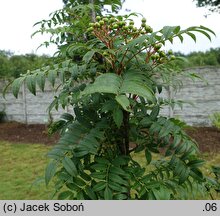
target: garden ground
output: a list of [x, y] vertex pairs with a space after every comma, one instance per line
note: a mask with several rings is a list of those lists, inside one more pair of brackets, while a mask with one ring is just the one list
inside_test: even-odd
[[[41, 199], [52, 199], [53, 192], [53, 184], [50, 184], [48, 188], [45, 187], [44, 178], [44, 172], [46, 165], [48, 162], [46, 155], [53, 145], [59, 138], [58, 134], [48, 138], [46, 125], [26, 125], [14, 122], [12, 123], [4, 123], [0, 124], [0, 200], [5, 199], [23, 200], [26, 199], [32, 200]], [[200, 149], [203, 153], [202, 156], [207, 162], [204, 168], [209, 173], [209, 167], [212, 165], [220, 165], [220, 130], [212, 128], [199, 127], [201, 128], [196, 128], [188, 129], [187, 131], [199, 144]], [[210, 199], [210, 197], [204, 197], [196, 194], [192, 199]], [[139, 155], [137, 159], [141, 161], [144, 157], [143, 155]], [[215, 198], [220, 200], [220, 197], [216, 194]]]
[[[15, 143], [37, 143], [49, 145], [55, 144], [59, 137], [58, 133], [52, 136], [48, 136], [47, 131], [47, 127], [44, 125], [39, 124], [35, 124], [27, 125], [15, 122], [10, 122], [12, 123], [1, 123], [0, 126], [0, 141], [7, 141]], [[220, 132], [217, 128], [211, 127], [193, 127], [189, 129], [187, 129], [187, 133], [194, 139], [196, 140], [199, 145], [200, 150], [203, 152], [220, 152]]]

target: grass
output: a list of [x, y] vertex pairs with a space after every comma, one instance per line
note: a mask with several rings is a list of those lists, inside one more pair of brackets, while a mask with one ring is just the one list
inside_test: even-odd
[[[34, 199], [34, 200], [41, 199], [50, 199], [51, 195], [52, 189], [46, 187], [43, 182], [43, 178], [39, 179], [40, 176], [43, 177], [45, 168], [47, 161], [46, 154], [50, 147], [44, 145], [34, 144], [15, 144], [7, 142], [0, 142], [0, 200], [5, 199], [17, 200], [21, 199], [25, 199], [29, 200]], [[33, 185], [34, 181], [36, 184]], [[35, 180], [38, 179], [38, 181]]]
[[[0, 200], [44, 200], [51, 199], [53, 192], [52, 187], [46, 188], [43, 177], [44, 173], [45, 167], [48, 161], [46, 154], [50, 149], [51, 147], [40, 144], [17, 144], [6, 142], [0, 141]], [[220, 164], [220, 154], [210, 154], [205, 154], [201, 155], [207, 162], [204, 168], [207, 174], [210, 166]], [[140, 154], [136, 159], [143, 165], [146, 163], [144, 158], [144, 154]]]

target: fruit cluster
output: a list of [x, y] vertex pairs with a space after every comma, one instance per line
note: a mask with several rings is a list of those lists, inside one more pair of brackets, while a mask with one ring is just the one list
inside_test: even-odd
[[97, 16], [96, 19], [97, 22], [89, 24], [89, 29], [88, 27], [87, 32], [91, 32], [92, 33], [103, 42], [107, 45], [108, 48], [112, 48], [111, 46], [112, 44], [107, 43], [106, 39], [115, 38], [118, 36], [122, 36], [123, 40], [124, 39], [125, 43], [127, 43], [132, 39], [134, 39], [138, 37], [143, 34], [153, 33], [153, 29], [150, 26], [146, 24], [146, 19], [144, 18], [142, 19], [142, 23], [140, 28], [135, 27], [134, 25], [134, 21], [131, 19], [127, 19], [121, 16], [116, 17], [110, 16], [112, 17], [105, 17], [101, 18], [100, 16]]
[[[89, 32], [105, 44], [108, 49], [113, 49], [119, 46], [127, 44], [134, 39], [139, 37], [142, 35], [149, 35], [154, 31], [150, 26], [146, 24], [147, 22], [145, 18], [142, 18], [140, 28], [135, 27], [133, 20], [129, 18], [120, 16], [114, 17], [115, 16], [104, 17], [96, 16], [96, 22], [90, 23], [87, 32]], [[150, 62], [154, 65], [162, 64], [175, 59], [175, 57], [171, 51], [165, 52], [161, 50], [162, 45], [158, 40], [154, 45], [150, 44], [146, 41], [136, 45], [141, 47], [139, 47], [140, 52], [146, 52], [146, 63], [150, 63]], [[102, 55], [109, 61], [114, 69], [114, 62], [118, 59], [113, 57], [115, 56], [105, 51]], [[122, 61], [119, 66], [124, 67], [124, 63]], [[126, 50], [124, 54], [125, 56], [127, 51]], [[122, 70], [118, 69], [120, 71]]]
[[164, 51], [160, 50], [162, 46], [162, 44], [157, 44], [154, 46], [154, 50], [153, 53], [151, 53], [150, 57], [153, 63], [153, 64], [157, 64], [157, 63], [161, 64], [172, 60], [175, 60], [176, 57], [173, 54], [172, 50], [169, 50], [169, 51], [165, 53]]

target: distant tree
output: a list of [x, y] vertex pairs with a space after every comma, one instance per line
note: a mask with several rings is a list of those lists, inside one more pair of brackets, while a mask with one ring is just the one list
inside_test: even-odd
[[200, 52], [202, 51], [197, 52], [193, 52], [188, 54], [184, 54], [180, 52], [175, 53], [176, 56], [180, 57], [184, 57], [185, 61], [180, 61], [176, 64], [182, 68], [194, 67], [201, 66], [219, 66], [220, 64], [220, 48], [214, 48], [216, 49], [211, 48], [211, 49], [205, 52]]
[[194, 0], [197, 4], [198, 7], [207, 7], [210, 11], [214, 12], [218, 12], [219, 14], [220, 10], [220, 0]]
[[0, 56], [2, 56], [9, 57], [13, 55], [13, 52], [9, 50], [0, 50]]
[[13, 73], [14, 77], [18, 77], [22, 74], [26, 73], [29, 67], [29, 63], [27, 59], [24, 56], [20, 55], [15, 55], [11, 57], [9, 61], [10, 61], [11, 65], [11, 69]]
[[10, 58], [12, 74], [14, 77], [18, 77], [21, 75], [19, 74], [24, 74], [29, 70], [33, 70], [43, 66], [46, 62], [47, 64], [49, 60], [49, 56], [44, 55], [42, 56], [38, 56], [34, 54], [28, 54], [24, 55], [15, 55]]
[[214, 53], [216, 60], [218, 63], [219, 65], [220, 63], [220, 48], [214, 48], [216, 49], [211, 48], [210, 51], [210, 52]]
[[50, 57], [45, 55], [40, 56], [33, 54], [18, 55], [14, 55], [13, 52], [10, 51], [0, 50], [0, 78], [3, 77], [15, 77], [15, 78], [20, 76], [20, 74], [24, 74], [29, 70], [33, 70], [37, 68], [41, 67], [50, 61]]
[[11, 76], [11, 66], [9, 60], [9, 53], [8, 51], [0, 50], [0, 78], [3, 77], [7, 76]]

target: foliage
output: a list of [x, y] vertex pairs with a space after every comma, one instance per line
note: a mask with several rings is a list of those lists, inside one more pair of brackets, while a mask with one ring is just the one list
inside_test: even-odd
[[212, 125], [219, 129], [220, 129], [220, 112], [217, 112], [213, 113], [211, 116], [210, 114], [210, 119], [212, 123]]
[[0, 77], [8, 76], [11, 72], [11, 66], [9, 60], [9, 55], [11, 54], [4, 51], [0, 50]]
[[20, 74], [26, 73], [29, 70], [33, 70], [43, 66], [44, 64], [49, 63], [50, 57], [45, 55], [39, 56], [35, 55], [35, 54], [15, 55], [12, 52], [8, 51], [0, 50], [0, 77], [14, 77], [16, 78], [20, 76]]
[[[49, 161], [45, 156], [48, 151], [53, 147], [49, 146], [46, 146], [42, 144], [24, 143], [13, 143], [1, 141], [0, 144], [0, 186], [0, 200], [38, 200], [57, 199], [57, 196], [53, 197], [53, 184], [50, 184], [46, 189], [43, 176], [44, 174], [44, 169]], [[203, 194], [195, 184], [193, 193], [187, 194], [186, 197], [192, 199], [210, 199], [209, 194]], [[210, 169], [211, 164], [220, 164], [220, 154], [211, 155], [209, 154], [204, 156], [208, 161], [204, 170]], [[144, 154], [136, 154], [135, 158], [141, 165], [145, 166], [145, 158]], [[219, 199], [218, 194], [213, 193], [214, 199]], [[184, 199], [183, 195], [180, 199]], [[37, 177], [42, 176], [42, 179]], [[208, 173], [210, 177], [212, 176]]]
[[210, 11], [215, 12], [220, 12], [220, 0], [193, 0], [197, 2], [197, 6], [200, 7], [207, 7]]
[[[48, 154], [51, 161], [47, 167], [45, 177], [47, 185], [53, 177], [56, 181], [55, 188], [60, 198], [67, 199], [172, 199], [178, 199], [184, 191], [189, 191], [193, 184], [197, 184], [205, 188], [206, 180], [200, 169], [203, 163], [197, 156], [198, 149], [197, 145], [184, 131], [185, 124], [175, 119], [160, 116], [160, 110], [168, 103], [158, 96], [170, 82], [170, 78], [173, 72], [172, 62], [176, 59], [171, 50], [167, 52], [162, 51], [162, 46], [176, 38], [183, 42], [184, 35], [188, 35], [195, 41], [197, 32], [203, 34], [209, 39], [214, 32], [203, 26], [194, 26], [183, 30], [178, 26], [166, 26], [154, 32], [143, 17], [140, 28], [135, 27], [132, 15], [96, 17], [96, 21], [87, 25], [88, 18], [84, 24], [79, 21], [82, 26], [77, 26], [76, 19], [73, 23], [76, 28], [66, 23], [66, 7], [60, 14], [64, 13], [63, 20], [55, 14], [50, 21], [42, 21], [40, 32], [52, 32], [52, 37], [57, 36], [56, 41], [60, 48], [59, 53], [60, 63], [30, 72], [13, 81], [12, 86], [13, 94], [17, 97], [20, 86], [25, 81], [30, 92], [36, 95], [36, 84], [43, 92], [46, 78], [54, 86], [56, 82], [60, 83], [61, 90], [48, 109], [68, 106], [73, 108], [74, 114], [68, 113], [63, 114], [60, 120], [52, 125], [51, 133], [59, 129], [61, 136], [60, 140]], [[145, 165], [140, 164], [135, 159], [135, 155], [143, 151], [145, 155]], [[73, 7], [74, 15], [84, 14], [88, 6]], [[72, 31], [73, 41], [69, 40], [69, 35], [65, 33]], [[153, 153], [161, 155], [160, 159], [153, 159]], [[57, 19], [61, 25], [63, 21], [63, 26], [57, 27]], [[83, 36], [78, 33], [83, 31], [87, 32]], [[59, 193], [62, 188], [66, 190]], [[134, 143], [132, 148], [129, 143]], [[149, 172], [148, 166], [152, 167]], [[78, 27], [82, 28], [78, 32]]]
[[[99, 12], [100, 14], [101, 10], [105, 10], [104, 6], [109, 6], [111, 7], [111, 11], [117, 13], [120, 9], [125, 0], [110, 0], [112, 1], [106, 0], [63, 0], [63, 4], [64, 3], [66, 7], [82, 5], [93, 4], [99, 7]], [[97, 9], [96, 12], [97, 14]]]
[[51, 19], [38, 22], [35, 25], [41, 26], [38, 31], [34, 32], [32, 36], [39, 33], [46, 33], [50, 34], [50, 42], [46, 41], [39, 46], [44, 46], [48, 47], [51, 44], [57, 44], [60, 51], [61, 52], [57, 52], [61, 55], [67, 55], [68, 58], [74, 58], [74, 60], [78, 60], [79, 56], [76, 52], [73, 57], [73, 53], [66, 53], [65, 50], [68, 44], [72, 43], [73, 41], [84, 42], [90, 39], [88, 36], [86, 31], [90, 22], [95, 21], [95, 15], [101, 15], [103, 11], [106, 11], [104, 6], [111, 6], [111, 12], [117, 13], [120, 9], [124, 0], [115, 0], [111, 1], [107, 0], [63, 0], [64, 4], [63, 9], [54, 12], [50, 14]]

